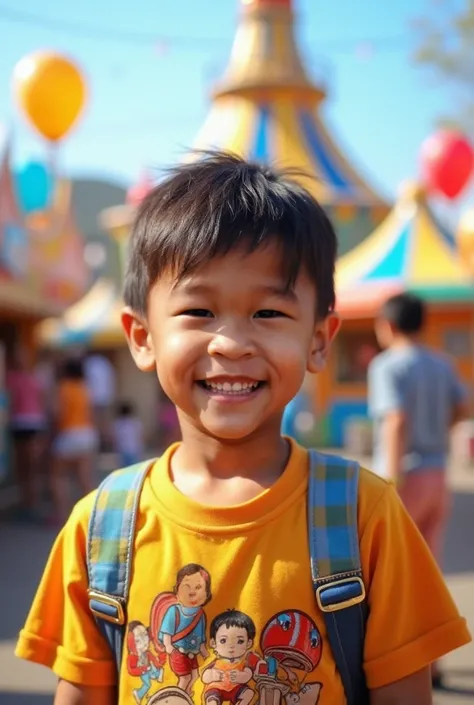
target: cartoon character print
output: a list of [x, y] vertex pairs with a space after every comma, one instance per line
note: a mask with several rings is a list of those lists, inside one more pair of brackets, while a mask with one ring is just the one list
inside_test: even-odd
[[142, 683], [141, 687], [133, 690], [133, 695], [136, 702], [140, 705], [141, 701], [147, 696], [152, 686], [152, 681], [163, 682], [163, 668], [166, 658], [164, 653], [154, 653], [152, 647], [148, 629], [139, 621], [133, 621], [128, 624], [127, 645], [128, 650], [127, 661], [127, 669], [129, 674], [140, 678]]
[[255, 624], [249, 616], [235, 609], [231, 609], [216, 616], [213, 620], [210, 627], [210, 645], [214, 651], [216, 658], [202, 672], [201, 679], [205, 686], [203, 696], [205, 705], [222, 705], [227, 702], [233, 705], [249, 705], [255, 694], [253, 689], [248, 685], [253, 677], [253, 673], [249, 658], [256, 634]]
[[320, 683], [304, 683], [304, 677], [316, 668], [320, 661], [322, 652], [322, 644], [320, 634], [313, 620], [305, 614], [297, 610], [290, 610], [277, 614], [268, 621], [261, 634], [260, 643], [263, 659], [255, 666], [254, 677], [260, 696], [260, 705], [280, 705], [284, 699], [287, 705], [317, 705], [322, 687]]
[[148, 701], [147, 705], [194, 705], [193, 701], [189, 695], [174, 685], [169, 687], [165, 687], [151, 697]]
[[170, 668], [177, 678], [177, 685], [180, 690], [192, 696], [192, 689], [199, 676], [198, 655], [205, 659], [209, 656], [206, 646], [206, 617], [203, 607], [212, 599], [210, 574], [199, 564], [188, 564], [178, 571], [173, 592], [159, 594], [155, 599], [151, 609], [150, 622], [151, 635], [157, 650], [164, 650], [168, 656]]

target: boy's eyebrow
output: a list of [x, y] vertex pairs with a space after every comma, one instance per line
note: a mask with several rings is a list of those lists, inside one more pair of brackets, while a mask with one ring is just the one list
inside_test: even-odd
[[281, 286], [274, 286], [271, 285], [267, 286], [258, 287], [261, 293], [280, 298], [293, 302], [297, 302], [297, 297], [293, 289], [289, 287]]
[[[213, 293], [213, 288], [203, 283], [195, 283], [187, 281], [177, 281], [172, 288], [172, 292], [178, 292], [190, 295], [208, 295]], [[264, 285], [256, 288], [256, 293], [263, 295], [274, 296], [292, 302], [297, 302], [297, 297], [293, 289], [289, 287], [274, 285]]]

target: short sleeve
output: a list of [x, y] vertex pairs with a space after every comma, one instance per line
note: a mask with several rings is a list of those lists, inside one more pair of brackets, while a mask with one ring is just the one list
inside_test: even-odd
[[107, 686], [116, 684], [116, 670], [111, 651], [98, 629], [88, 605], [87, 588], [86, 545], [88, 508], [92, 500], [92, 494], [80, 502], [73, 511], [67, 523], [55, 541], [25, 625], [21, 631], [15, 652], [17, 656], [49, 667], [59, 677], [74, 683], [91, 686]]
[[361, 535], [361, 556], [364, 579], [367, 586], [369, 609], [365, 647], [365, 669], [369, 689], [378, 688], [401, 679], [423, 668], [449, 652], [469, 642], [470, 636], [464, 619], [460, 616], [437, 565], [419, 532], [404, 508], [393, 486], [388, 483]]
[[379, 359], [375, 359], [368, 368], [368, 396], [369, 412], [372, 417], [382, 416], [392, 411], [396, 411], [403, 408], [403, 392], [401, 380], [397, 370], [393, 365], [390, 365]]

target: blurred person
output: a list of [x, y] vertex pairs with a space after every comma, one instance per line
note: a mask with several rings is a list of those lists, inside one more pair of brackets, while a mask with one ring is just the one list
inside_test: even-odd
[[51, 471], [51, 490], [55, 513], [53, 519], [55, 523], [62, 523], [66, 518], [69, 508], [69, 481], [71, 477], [76, 479], [83, 496], [87, 494], [93, 489], [93, 463], [98, 444], [98, 434], [94, 427], [92, 407], [89, 392], [85, 381], [83, 365], [79, 359], [69, 359], [64, 364], [58, 385], [56, 407], [56, 427], [57, 433], [52, 447], [53, 461]]
[[[420, 341], [426, 317], [425, 305], [421, 299], [409, 293], [402, 293], [388, 299], [383, 306], [375, 327], [379, 343], [385, 350], [373, 359], [368, 369], [368, 388], [369, 410], [374, 422], [374, 469], [381, 475], [395, 482], [402, 500], [426, 541], [436, 559], [440, 562], [444, 535], [451, 503], [446, 474], [449, 450], [450, 432], [453, 425], [467, 417], [467, 395], [446, 357], [422, 345]], [[441, 685], [441, 677], [435, 664], [433, 671], [433, 685]]]
[[28, 520], [35, 520], [37, 516], [39, 496], [38, 491], [38, 474], [41, 439], [46, 430], [47, 422], [44, 400], [41, 385], [30, 364], [25, 349], [19, 348], [15, 352], [6, 372], [6, 386], [9, 403], [9, 427], [12, 440], [14, 469], [19, 485], [21, 496], [21, 507], [18, 513], [18, 518]]
[[113, 410], [116, 398], [116, 371], [111, 361], [104, 355], [96, 353], [89, 353], [86, 357], [84, 363], [84, 370], [86, 382], [88, 387], [93, 410], [95, 426], [99, 434], [100, 450], [107, 450], [111, 444], [111, 426]]
[[136, 414], [135, 410], [132, 404], [128, 402], [122, 402], [118, 405], [116, 418], [113, 423], [113, 433], [114, 451], [119, 454], [120, 460], [120, 467], [124, 467], [138, 463], [143, 458], [144, 450], [144, 437], [143, 424], [141, 420]]

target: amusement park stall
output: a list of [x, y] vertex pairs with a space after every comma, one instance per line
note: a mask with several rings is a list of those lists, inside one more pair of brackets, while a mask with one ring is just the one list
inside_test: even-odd
[[337, 267], [337, 309], [343, 321], [328, 368], [317, 382], [316, 405], [321, 417], [321, 442], [337, 446], [342, 446], [352, 422], [361, 423], [367, 418], [366, 383], [367, 366], [378, 350], [374, 332], [374, 320], [384, 299], [403, 290], [419, 294], [428, 305], [428, 317], [424, 340], [427, 344], [451, 357], [462, 379], [474, 397], [473, 381], [474, 377], [474, 276], [460, 258], [454, 236], [435, 216], [421, 187], [412, 184], [406, 186], [389, 216], [363, 243], [339, 260]]
[[0, 165], [0, 485], [5, 478], [9, 467], [6, 428], [8, 410], [5, 383], [6, 366], [18, 346], [27, 352], [33, 364], [38, 342], [36, 332], [37, 323], [49, 317], [61, 315], [67, 307], [84, 293], [88, 280], [88, 272], [82, 258], [82, 240], [70, 208], [70, 183], [58, 181], [50, 209], [27, 214], [22, 211], [18, 203], [10, 162], [10, 146], [7, 142], [3, 147]]

